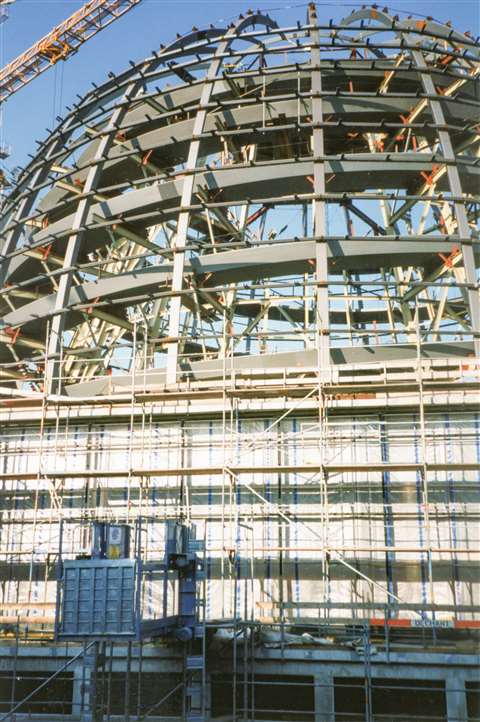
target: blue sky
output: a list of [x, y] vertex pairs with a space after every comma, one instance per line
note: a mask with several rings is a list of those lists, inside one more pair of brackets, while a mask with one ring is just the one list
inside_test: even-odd
[[[29, 153], [35, 153], [35, 139], [43, 139], [47, 134], [46, 129], [55, 126], [55, 116], [63, 114], [67, 105], [88, 90], [92, 81], [98, 84], [104, 81], [109, 71], [119, 72], [127, 66], [129, 60], [140, 60], [162, 44], [167, 44], [178, 33], [188, 32], [193, 25], [200, 27], [233, 19], [250, 7], [249, 0], [242, 2], [235, 0], [143, 0], [139, 5], [87, 43], [65, 63], [59, 63], [20, 91], [2, 106], [0, 142], [12, 146], [12, 153], [6, 164], [10, 168], [27, 163]], [[84, 4], [82, 0], [18, 0], [10, 8], [10, 17], [0, 28], [0, 66], [5, 65]], [[426, 0], [419, 2], [412, 0], [394, 0], [393, 5], [387, 4], [391, 11], [429, 15], [443, 21], [450, 19], [459, 30], [470, 30], [475, 36], [480, 34], [480, 6], [478, 0]], [[298, 19], [303, 20], [306, 12], [306, 3], [258, 0], [261, 9], [270, 10], [280, 24], [287, 25]], [[338, 19], [351, 12], [352, 2], [317, 2], [320, 19]]]

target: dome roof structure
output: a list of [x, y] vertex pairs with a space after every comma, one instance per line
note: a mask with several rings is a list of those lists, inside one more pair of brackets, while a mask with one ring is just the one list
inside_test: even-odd
[[398, 360], [409, 357], [470, 357], [479, 341], [480, 323], [476, 279], [479, 166], [478, 88], [479, 46], [472, 38], [436, 21], [396, 17], [375, 7], [358, 10], [339, 23], [322, 21], [311, 5], [305, 22], [283, 29], [270, 16], [250, 11], [228, 27], [196, 29], [92, 90], [67, 114], [20, 175], [2, 209], [0, 372], [5, 383], [38, 387], [45, 373], [50, 391], [101, 393], [101, 378], [155, 369], [167, 384], [191, 374], [226, 374], [226, 370]]

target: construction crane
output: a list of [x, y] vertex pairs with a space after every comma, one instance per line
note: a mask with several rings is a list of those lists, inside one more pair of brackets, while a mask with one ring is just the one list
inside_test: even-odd
[[[81, 45], [141, 2], [141, 0], [90, 0], [79, 10], [7, 65], [0, 72], [0, 104], [60, 60], [65, 60], [78, 50]], [[7, 6], [16, 0], [0, 0], [0, 24], [8, 18]], [[7, 158], [11, 150], [0, 143], [0, 160]], [[4, 173], [0, 167], [0, 189], [9, 185]]]
[[142, 1], [140, 0], [90, 0], [80, 9], [18, 57], [3, 68], [0, 72], [0, 102], [4, 101], [53, 65], [60, 60], [65, 60], [79, 49], [81, 45]]
[[[0, 0], [0, 27], [8, 18], [8, 5], [12, 5], [15, 0]], [[0, 162], [6, 158], [10, 155], [10, 149], [2, 143], [2, 139], [0, 136]], [[3, 187], [9, 185], [5, 177], [4, 171], [0, 167], [0, 192]], [[1, 128], [1, 116], [0, 118], [0, 130]], [[0, 197], [0, 203], [1, 201], [1, 195]]]

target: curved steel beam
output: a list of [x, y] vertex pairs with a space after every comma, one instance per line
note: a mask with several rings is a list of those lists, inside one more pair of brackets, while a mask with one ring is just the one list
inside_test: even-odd
[[[197, 285], [206, 289], [228, 284], [300, 274], [311, 273], [318, 244], [316, 240], [299, 240], [272, 245], [267, 244], [198, 257], [184, 263], [184, 275], [195, 277]], [[325, 241], [329, 273], [338, 274], [345, 270], [378, 271], [390, 263], [399, 265], [406, 262], [410, 265], [420, 266], [431, 261], [432, 252], [447, 255], [451, 250], [451, 244], [438, 237], [435, 243], [431, 241], [416, 242], [396, 240], [392, 249], [393, 239]], [[172, 281], [173, 264], [165, 263], [160, 266], [141, 269], [76, 285], [71, 288], [68, 300], [60, 313], [65, 314], [76, 307], [100, 299], [128, 303], [129, 299], [151, 294]], [[57, 312], [57, 294], [51, 294], [28, 303], [4, 316], [1, 323], [2, 327], [19, 328], [53, 316]], [[480, 245], [476, 246], [476, 256], [480, 262]], [[275, 251], [275, 256], [272, 260], [272, 247]], [[36, 329], [43, 335], [43, 328]]]
[[[317, 352], [315, 348], [307, 351], [243, 356], [235, 357], [232, 364], [225, 369], [222, 359], [215, 359], [211, 361], [193, 362], [184, 368], [183, 374], [186, 379], [197, 380], [209, 380], [230, 378], [232, 371], [253, 372], [281, 373], [285, 369], [308, 369], [317, 368]], [[339, 347], [330, 349], [331, 363], [336, 366], [369, 364], [405, 361], [412, 362], [418, 357], [418, 347], [414, 344], [399, 344], [395, 346], [373, 346]], [[112, 376], [105, 376], [88, 382], [69, 385], [65, 390], [68, 395], [74, 397], [85, 397], [126, 392], [132, 388], [132, 377], [129, 373]], [[460, 360], [473, 357], [473, 343], [451, 343], [423, 344], [420, 357], [427, 359], [448, 358]], [[139, 376], [138, 382], [143, 391], [149, 391], [158, 386], [164, 386], [167, 382], [165, 370], [159, 369], [150, 369]]]
[[168, 383], [176, 383], [178, 352], [178, 340], [180, 325], [181, 297], [180, 292], [183, 286], [183, 276], [185, 255], [183, 251], [186, 246], [190, 215], [188, 208], [191, 204], [194, 190], [195, 179], [194, 175], [200, 150], [200, 140], [198, 136], [203, 132], [207, 114], [207, 106], [213, 91], [214, 82], [224, 61], [224, 57], [232, 42], [243, 29], [255, 24], [262, 24], [269, 28], [277, 27], [276, 23], [266, 16], [259, 14], [255, 14], [242, 19], [235, 24], [227, 33], [224, 40], [219, 44], [206, 75], [200, 98], [200, 109], [197, 113], [193, 128], [192, 138], [186, 162], [185, 169], [188, 174], [183, 183], [180, 205], [182, 209], [179, 213], [175, 239], [173, 247], [176, 251], [174, 262], [172, 282], [172, 293], [177, 294], [171, 300], [169, 312], [169, 335], [172, 340], [167, 352], [167, 375]]

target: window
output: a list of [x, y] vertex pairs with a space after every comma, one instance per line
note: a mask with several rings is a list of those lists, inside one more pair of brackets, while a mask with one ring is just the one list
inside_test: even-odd
[[467, 704], [468, 718], [469, 722], [477, 722], [480, 718], [480, 682], [466, 682], [466, 692]]
[[[99, 674], [97, 680], [98, 707], [107, 715], [123, 715], [127, 712], [131, 715], [145, 715], [153, 708], [152, 714], [160, 716], [176, 716], [181, 715], [182, 707], [182, 692], [181, 688], [172, 693], [161, 705], [155, 706], [182, 681], [181, 675], [143, 672], [140, 676], [137, 672], [132, 671], [129, 676], [130, 680], [128, 694], [126, 688], [126, 674], [121, 672]], [[128, 697], [128, 710], [125, 708]]]
[[[444, 681], [429, 680], [372, 678], [371, 694], [372, 712], [375, 722], [438, 722], [446, 722], [446, 702]], [[335, 722], [365, 722], [365, 678], [346, 678], [335, 678]]]
[[[236, 689], [236, 708], [237, 714], [250, 714], [254, 711], [255, 720], [273, 720], [293, 722], [313, 722], [314, 716], [314, 692], [313, 677], [308, 676], [266, 675], [256, 675], [245, 684], [243, 679], [238, 674]], [[233, 714], [233, 692], [234, 688], [232, 675], [220, 675], [212, 677], [212, 718]]]
[[[64, 672], [50, 682], [27, 702], [19, 708], [18, 713], [59, 715], [72, 713], [73, 681], [73, 673]], [[0, 672], [0, 713], [7, 713], [15, 703], [20, 702], [50, 677], [52, 673], [31, 670], [29, 671], [17, 671], [14, 679], [12, 673]]]

